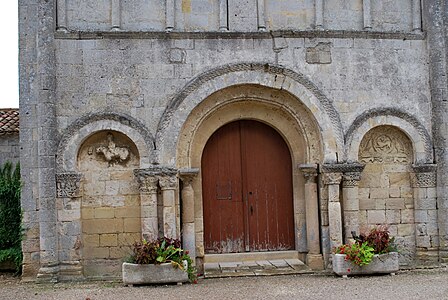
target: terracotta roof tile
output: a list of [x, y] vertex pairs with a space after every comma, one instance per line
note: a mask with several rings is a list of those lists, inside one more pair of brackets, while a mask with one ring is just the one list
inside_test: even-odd
[[17, 134], [19, 133], [19, 109], [1, 109], [0, 107], [0, 135], [4, 135]]

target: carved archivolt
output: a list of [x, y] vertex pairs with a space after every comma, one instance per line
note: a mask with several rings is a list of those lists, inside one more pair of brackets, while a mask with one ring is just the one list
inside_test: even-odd
[[80, 183], [82, 176], [81, 174], [77, 173], [60, 173], [56, 175], [56, 176], [57, 198], [66, 198], [79, 197]]
[[412, 155], [410, 142], [401, 131], [390, 126], [380, 126], [367, 133], [360, 145], [359, 160], [364, 163], [412, 163]]

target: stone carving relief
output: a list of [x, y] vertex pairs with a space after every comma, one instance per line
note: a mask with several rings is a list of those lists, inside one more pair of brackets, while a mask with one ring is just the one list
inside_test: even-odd
[[[109, 166], [113, 166], [117, 164], [125, 164], [129, 160], [130, 156], [130, 152], [128, 147], [124, 146], [117, 146], [114, 141], [114, 137], [112, 133], [107, 133], [107, 145], [101, 145], [96, 147], [95, 152], [98, 155], [104, 158], [108, 162]], [[91, 152], [89, 149], [89, 153]]]
[[79, 197], [80, 182], [82, 177], [82, 175], [78, 173], [60, 173], [55, 175], [56, 176], [57, 198], [66, 198]]
[[411, 146], [409, 141], [401, 131], [390, 126], [382, 126], [367, 133], [360, 144], [359, 159], [362, 163], [411, 163], [412, 161]]

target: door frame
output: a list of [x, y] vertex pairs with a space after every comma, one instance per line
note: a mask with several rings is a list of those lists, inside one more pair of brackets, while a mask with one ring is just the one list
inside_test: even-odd
[[[292, 161], [293, 207], [294, 211], [295, 250], [302, 254], [308, 252], [307, 245], [305, 211], [305, 197], [304, 192], [305, 180], [302, 173], [298, 168], [299, 164], [310, 163], [320, 163], [323, 159], [323, 148], [321, 136], [316, 120], [304, 104], [288, 92], [255, 85], [244, 85], [231, 87], [211, 95], [205, 99], [190, 113], [179, 134], [179, 139], [177, 145], [177, 168], [182, 169], [201, 169], [201, 159], [203, 150], [207, 141], [216, 130], [225, 124], [242, 119], [256, 120], [265, 123], [277, 131], [283, 138], [290, 150]], [[204, 250], [202, 192], [202, 177], [201, 172], [193, 179], [191, 185], [194, 191], [194, 208], [184, 206], [182, 210], [189, 210], [194, 209], [194, 219], [195, 233], [192, 237], [196, 246], [196, 257], [201, 258], [205, 255]]]

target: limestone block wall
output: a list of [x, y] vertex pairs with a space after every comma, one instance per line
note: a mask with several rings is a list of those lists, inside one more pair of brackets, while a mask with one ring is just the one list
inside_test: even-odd
[[421, 29], [420, 4], [417, 0], [307, 0], [303, 1], [285, 0], [252, 0], [242, 1], [232, 0], [228, 1], [220, 0], [184, 0], [180, 1], [120, 0], [85, 1], [81, 0], [58, 0], [58, 27], [63, 30], [98, 31], [120, 30], [127, 31], [181, 31], [192, 32], [197, 31], [208, 32], [215, 31], [248, 32], [279, 30], [299, 30], [320, 29], [358, 31], [366, 29], [377, 31], [400, 31], [407, 32], [412, 30], [416, 27]]
[[396, 128], [388, 126], [379, 126], [368, 132], [361, 143], [359, 154], [359, 161], [366, 164], [359, 184], [359, 217], [360, 229], [365, 231], [376, 225], [387, 225], [391, 235], [395, 237], [400, 250], [400, 264], [409, 264], [413, 261], [415, 252], [414, 198], [411, 182], [412, 146], [408, 138]]
[[[132, 171], [139, 165], [138, 152], [134, 144], [122, 134], [114, 131], [103, 131], [90, 137], [85, 141], [80, 149], [78, 157], [78, 170], [82, 174], [81, 189], [81, 200], [80, 213], [82, 234], [80, 247], [84, 276], [89, 277], [115, 277], [121, 274], [121, 264], [124, 258], [132, 253], [130, 246], [141, 238], [141, 222], [140, 195], [137, 182]], [[110, 158], [114, 150], [120, 154], [120, 158], [115, 157]]]
[[11, 135], [0, 135], [0, 165], [2, 165], [7, 161], [9, 161], [15, 164], [19, 161], [20, 153], [19, 139], [19, 135], [18, 134], [15, 134]]

